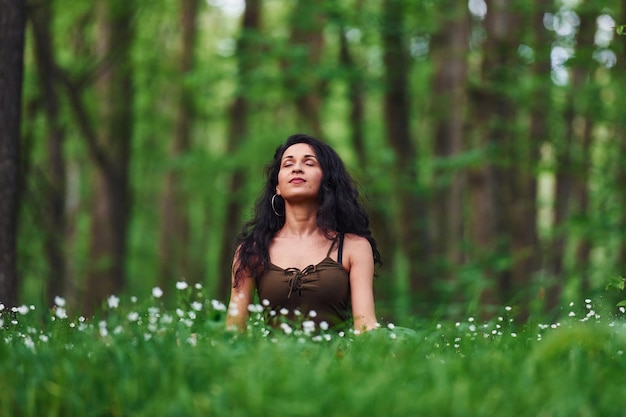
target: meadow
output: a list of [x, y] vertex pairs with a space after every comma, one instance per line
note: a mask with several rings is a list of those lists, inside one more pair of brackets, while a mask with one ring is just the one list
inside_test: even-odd
[[267, 329], [261, 317], [262, 305], [252, 305], [248, 332], [240, 333], [225, 330], [223, 320], [227, 308], [220, 301], [203, 298], [202, 289], [178, 282], [175, 302], [168, 308], [158, 287], [143, 298], [111, 296], [95, 318], [72, 317], [60, 297], [50, 311], [27, 305], [10, 309], [0, 304], [0, 415], [5, 416], [318, 416], [626, 416], [625, 384], [626, 380], [626, 326], [622, 307], [600, 313], [591, 299], [571, 304], [561, 320], [549, 323], [531, 322], [516, 326], [511, 307], [502, 307], [502, 314], [484, 322], [470, 316], [460, 321], [417, 321], [410, 329], [383, 322], [380, 329], [363, 334], [331, 332], [305, 325], [290, 324], [278, 329]]

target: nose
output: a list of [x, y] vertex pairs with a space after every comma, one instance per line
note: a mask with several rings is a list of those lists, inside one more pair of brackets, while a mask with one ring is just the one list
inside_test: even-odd
[[299, 163], [298, 164], [294, 164], [292, 170], [293, 173], [302, 173], [303, 171]]

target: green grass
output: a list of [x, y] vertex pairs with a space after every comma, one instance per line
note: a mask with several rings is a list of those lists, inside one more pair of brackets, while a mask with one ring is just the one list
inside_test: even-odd
[[626, 416], [626, 357], [626, 328], [622, 318], [598, 316], [589, 306], [559, 322], [514, 326], [505, 309], [502, 316], [481, 324], [470, 317], [460, 322], [420, 323], [412, 330], [385, 324], [378, 330], [361, 335], [347, 334], [268, 331], [254, 313], [247, 333], [226, 332], [223, 323], [224, 306], [214, 300], [204, 300], [190, 288], [181, 290], [177, 307], [168, 310], [154, 295], [141, 302], [112, 298], [99, 317], [92, 320], [67, 318], [62, 307], [46, 313], [30, 307], [0, 311], [0, 416], [436, 416]]

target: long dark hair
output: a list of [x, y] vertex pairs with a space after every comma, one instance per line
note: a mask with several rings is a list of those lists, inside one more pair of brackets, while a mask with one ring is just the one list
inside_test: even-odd
[[[347, 171], [340, 157], [330, 146], [311, 136], [303, 134], [294, 134], [276, 149], [273, 160], [265, 167], [266, 182], [262, 193], [255, 204], [254, 217], [244, 225], [242, 232], [237, 237], [238, 251], [236, 255], [237, 261], [234, 266], [234, 287], [237, 287], [245, 275], [249, 275], [256, 279], [260, 278], [269, 265], [269, 248], [271, 241], [284, 224], [284, 200], [278, 196], [274, 199], [274, 207], [272, 207], [272, 198], [275, 193], [282, 157], [287, 148], [298, 143], [308, 144], [314, 151], [323, 173], [322, 182], [318, 195], [319, 206], [316, 223], [328, 239], [334, 239], [334, 233], [352, 233], [366, 238], [371, 244], [375, 264], [380, 265], [381, 261], [376, 242], [370, 231], [368, 216], [359, 201], [359, 195], [356, 184]], [[283, 216], [277, 216], [274, 209]]]

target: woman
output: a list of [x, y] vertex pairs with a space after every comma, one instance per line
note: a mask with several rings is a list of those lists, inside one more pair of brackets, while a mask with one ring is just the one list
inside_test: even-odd
[[274, 325], [278, 324], [281, 318], [312, 321], [319, 326], [339, 328], [352, 318], [355, 331], [367, 331], [377, 327], [373, 291], [374, 264], [380, 264], [380, 256], [370, 230], [368, 217], [358, 201], [358, 192], [341, 159], [331, 147], [308, 135], [295, 134], [276, 150], [273, 161], [266, 167], [267, 180], [263, 193], [256, 204], [254, 218], [245, 225], [243, 231], [238, 237], [238, 246], [233, 260], [232, 289], [226, 324], [230, 328], [245, 329], [248, 316], [248, 307], [252, 302], [256, 290]]

